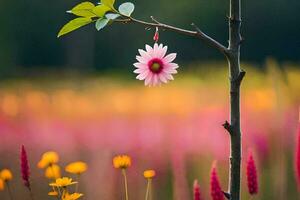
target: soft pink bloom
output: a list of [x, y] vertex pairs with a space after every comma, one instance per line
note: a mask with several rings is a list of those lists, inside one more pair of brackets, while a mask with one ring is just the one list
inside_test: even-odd
[[30, 191], [31, 187], [30, 189], [30, 183], [29, 179], [30, 175], [29, 166], [27, 155], [24, 145], [21, 146], [20, 160], [21, 164], [20, 163], [21, 169], [21, 173], [24, 184]]
[[224, 200], [224, 194], [221, 188], [221, 187], [217, 173], [216, 166], [216, 161], [215, 161], [212, 166], [210, 181], [210, 193], [213, 200]]
[[295, 161], [296, 167], [296, 177], [298, 184], [298, 188], [300, 191], [300, 123], [299, 121], [298, 128], [297, 142], [296, 153]]
[[199, 180], [194, 180], [194, 187], [193, 185], [194, 189], [193, 187], [194, 191], [193, 190], [194, 194], [194, 198], [192, 199], [197, 200], [201, 200], [201, 196], [200, 187], [198, 181]]
[[249, 154], [247, 164], [247, 180], [248, 192], [252, 195], [257, 194], [258, 192], [258, 187], [257, 172], [255, 162], [253, 158], [252, 151], [249, 151]]
[[155, 42], [153, 49], [150, 45], [146, 45], [146, 51], [139, 49], [140, 56], [136, 56], [136, 58], [139, 61], [133, 65], [138, 69], [134, 69], [134, 73], [138, 74], [137, 79], [140, 80], [145, 80], [145, 85], [154, 86], [160, 85], [162, 83], [166, 83], [171, 80], [174, 80], [173, 75], [177, 73], [177, 69], [179, 66], [175, 63], [173, 63], [176, 57], [176, 53], [173, 53], [166, 55], [168, 47], [161, 44], [159, 45]]

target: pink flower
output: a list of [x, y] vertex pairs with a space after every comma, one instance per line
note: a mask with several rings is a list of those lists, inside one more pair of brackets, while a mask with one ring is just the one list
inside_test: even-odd
[[20, 164], [21, 168], [21, 173], [24, 184], [30, 191], [31, 187], [30, 189], [30, 183], [29, 179], [30, 175], [28, 159], [27, 160], [27, 155], [24, 145], [22, 145], [21, 149], [20, 158], [21, 166]]
[[258, 189], [257, 172], [255, 162], [253, 158], [252, 152], [250, 151], [249, 150], [249, 155], [247, 163], [247, 182], [248, 190], [251, 195], [257, 194], [258, 193]]
[[197, 200], [201, 200], [201, 196], [200, 187], [198, 181], [199, 180], [194, 180], [194, 187], [193, 185], [194, 189], [194, 198], [192, 199]]
[[296, 167], [296, 177], [298, 184], [298, 188], [300, 191], [300, 124], [299, 122], [298, 129], [298, 137], [297, 135], [298, 139], [297, 137], [298, 142], [297, 140], [296, 155], [295, 159]]
[[211, 196], [213, 200], [224, 200], [225, 198], [224, 199], [224, 194], [221, 188], [219, 180], [217, 173], [216, 166], [216, 162], [214, 162], [212, 167], [210, 181], [210, 190]]
[[172, 74], [176, 74], [178, 70], [176, 70], [179, 66], [175, 63], [173, 63], [176, 57], [176, 53], [173, 53], [166, 55], [168, 47], [161, 44], [159, 45], [155, 43], [153, 48], [146, 44], [146, 51], [139, 49], [140, 56], [136, 56], [136, 58], [139, 61], [133, 65], [138, 69], [134, 69], [134, 73], [138, 74], [137, 79], [140, 80], [145, 80], [145, 85], [154, 86], [160, 85], [162, 83], [166, 83], [169, 81], [174, 79]]

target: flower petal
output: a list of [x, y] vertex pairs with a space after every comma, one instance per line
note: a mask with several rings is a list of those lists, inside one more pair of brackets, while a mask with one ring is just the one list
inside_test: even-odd
[[135, 69], [133, 72], [138, 74], [142, 73], [146, 71], [148, 71], [148, 69], [142, 68], [137, 68], [139, 69]]
[[145, 64], [141, 63], [135, 63], [133, 65], [137, 68], [146, 69], [149, 67]]
[[155, 86], [159, 85], [159, 79], [157, 74], [154, 74], [153, 76], [153, 80], [152, 83], [153, 81], [153, 86]]
[[136, 58], [140, 63], [147, 64], [148, 63], [148, 59], [145, 58], [140, 56], [136, 56]]
[[143, 80], [148, 76], [149, 72], [150, 71], [145, 71], [141, 73], [136, 77], [136, 79], [141, 80]]
[[169, 74], [174, 74], [178, 73], [176, 69], [170, 69], [172, 68], [168, 69], [164, 69], [163, 71]]
[[165, 66], [166, 69], [175, 69], [179, 68], [179, 65], [175, 63], [167, 63]]
[[167, 78], [165, 77], [164, 73], [161, 73], [158, 75], [161, 82], [166, 83], [168, 82]]
[[175, 59], [177, 55], [176, 53], [172, 53], [168, 55], [164, 58], [163, 59], [164, 62], [166, 63], [170, 63], [175, 60]]
[[147, 85], [151, 86], [153, 82], [153, 73], [149, 73], [147, 77], [145, 79], [145, 84], [147, 87]]
[[155, 53], [157, 51], [159, 46], [157, 45], [159, 44], [155, 43], [153, 49]]
[[148, 54], [152, 56], [153, 52], [153, 48], [151, 46], [147, 45], [145, 45], [146, 50], [148, 53]]
[[149, 60], [152, 58], [149, 54], [150, 53], [148, 53], [145, 51], [141, 49], [138, 50], [142, 58]]
[[164, 46], [161, 50], [159, 57], [160, 58], [164, 58], [166, 54], [168, 47], [169, 46]]

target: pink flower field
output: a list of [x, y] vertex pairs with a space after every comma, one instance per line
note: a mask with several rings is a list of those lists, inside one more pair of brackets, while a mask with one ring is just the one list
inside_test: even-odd
[[[37, 164], [42, 154], [47, 151], [55, 151], [60, 155], [59, 165], [63, 167], [75, 160], [87, 162], [88, 170], [81, 176], [80, 187], [85, 199], [117, 200], [123, 197], [122, 178], [119, 171], [113, 168], [112, 160], [115, 155], [126, 154], [131, 156], [132, 164], [128, 170], [128, 187], [131, 200], [145, 198], [146, 182], [143, 176], [143, 169], [155, 169], [157, 175], [153, 179], [153, 199], [172, 199], [181, 200], [193, 199], [193, 180], [197, 178], [201, 189], [201, 199], [210, 199], [210, 172], [212, 164], [216, 159], [221, 188], [227, 190], [229, 142], [228, 134], [221, 125], [228, 119], [228, 89], [225, 63], [202, 63], [199, 71], [190, 71], [188, 65], [184, 76], [176, 77], [176, 81], [160, 87], [144, 87], [142, 82], [116, 77], [105, 76], [77, 78], [27, 80], [29, 79], [2, 81], [0, 87], [0, 168], [10, 168], [14, 176], [11, 182], [11, 188], [15, 191], [14, 198], [24, 200], [29, 199], [26, 189], [22, 186], [19, 156], [21, 144], [26, 147], [31, 173], [32, 190], [36, 199], [48, 199], [48, 183], [43, 171], [38, 168]], [[300, 92], [300, 71], [291, 64], [285, 64], [283, 71], [274, 60], [267, 61], [265, 72], [246, 67], [249, 79], [245, 79], [242, 92], [243, 146], [244, 155], [251, 149], [256, 163], [259, 186], [259, 193], [252, 199], [269, 200], [299, 199], [294, 171], [294, 159], [299, 112]], [[242, 190], [247, 192], [246, 173], [247, 157], [243, 156], [243, 177]], [[8, 199], [7, 193], [3, 190], [0, 194], [0, 199]], [[244, 191], [242, 199], [250, 199], [250, 195]]]

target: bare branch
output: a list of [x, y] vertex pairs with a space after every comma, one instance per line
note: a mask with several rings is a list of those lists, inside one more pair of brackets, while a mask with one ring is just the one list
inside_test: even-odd
[[[157, 20], [152, 16], [151, 15], [151, 20], [154, 22], [148, 22], [136, 19], [131, 17], [126, 19], [129, 20], [124, 23], [131, 22], [137, 23], [148, 27], [155, 27], [160, 28], [166, 30], [168, 30], [182, 34], [197, 38], [201, 40], [212, 47], [218, 50], [223, 54], [226, 56], [228, 56], [228, 49], [224, 46], [215, 40], [204, 33], [194, 24], [191, 24], [195, 27], [196, 31], [187, 30], [162, 23]], [[117, 22], [121, 22], [120, 21], [117, 21]], [[125, 21], [121, 21], [122, 22], [124, 22]]]
[[198, 34], [198, 37], [205, 42], [206, 42], [210, 45], [216, 48], [226, 56], [228, 55], [228, 51], [227, 48], [212, 38], [210, 37], [200, 30], [200, 28], [193, 23], [191, 25], [194, 27]]

